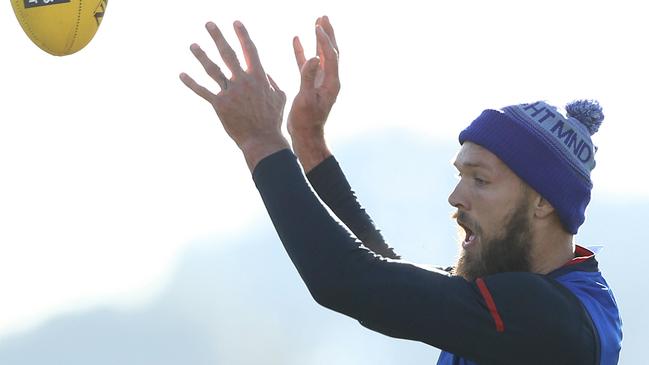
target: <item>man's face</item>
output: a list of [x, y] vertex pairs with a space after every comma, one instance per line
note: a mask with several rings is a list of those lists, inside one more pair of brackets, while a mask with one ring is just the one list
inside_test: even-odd
[[454, 163], [459, 172], [459, 182], [449, 197], [449, 203], [458, 209], [454, 216], [462, 229], [460, 255], [456, 267], [456, 274], [468, 280], [500, 272], [517, 271], [530, 271], [531, 234], [530, 225], [532, 214], [529, 190], [524, 182], [495, 155], [479, 145], [465, 141]]

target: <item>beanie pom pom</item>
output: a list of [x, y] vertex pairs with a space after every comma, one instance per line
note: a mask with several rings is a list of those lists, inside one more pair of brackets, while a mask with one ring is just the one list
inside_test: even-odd
[[573, 117], [582, 123], [588, 130], [591, 135], [595, 134], [598, 130], [604, 118], [604, 115], [601, 107], [596, 100], [576, 100], [566, 105], [566, 111], [569, 117]]

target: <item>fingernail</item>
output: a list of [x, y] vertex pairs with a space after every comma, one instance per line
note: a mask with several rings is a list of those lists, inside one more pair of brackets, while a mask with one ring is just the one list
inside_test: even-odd
[[237, 19], [234, 23], [234, 26], [240, 29], [243, 28], [243, 24], [239, 21]]
[[208, 22], [206, 25], [206, 28], [209, 30], [214, 30], [216, 29], [216, 25], [212, 22]]

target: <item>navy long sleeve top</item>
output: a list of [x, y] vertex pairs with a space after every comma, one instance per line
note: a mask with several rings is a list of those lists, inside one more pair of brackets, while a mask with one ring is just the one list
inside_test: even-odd
[[[600, 287], [606, 283], [601, 277], [593, 254], [580, 248], [579, 256], [556, 272], [546, 275], [516, 272], [496, 274], [471, 282], [442, 270], [426, 269], [410, 263], [386, 258], [396, 256], [383, 240], [366, 213], [357, 202], [350, 203], [351, 188], [336, 175], [337, 163], [329, 170], [337, 181], [327, 182], [327, 174], [310, 173], [310, 178], [323, 199], [359, 239], [368, 241], [364, 245], [349, 234], [347, 230], [332, 218], [310, 188], [292, 152], [286, 148], [261, 160], [253, 172], [253, 178], [284, 247], [315, 300], [321, 305], [356, 319], [364, 326], [389, 336], [423, 342], [444, 350], [438, 364], [616, 364], [621, 336], [619, 318], [612, 294]], [[588, 292], [586, 302], [579, 292]], [[597, 284], [593, 293], [591, 281]]]

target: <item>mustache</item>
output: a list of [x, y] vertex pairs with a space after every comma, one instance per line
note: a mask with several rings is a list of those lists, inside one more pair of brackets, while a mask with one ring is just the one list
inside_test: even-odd
[[451, 215], [451, 218], [457, 221], [458, 223], [468, 227], [471, 228], [475, 226], [475, 223], [472, 218], [470, 218], [466, 212], [458, 210]]

